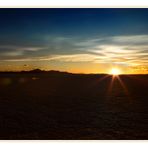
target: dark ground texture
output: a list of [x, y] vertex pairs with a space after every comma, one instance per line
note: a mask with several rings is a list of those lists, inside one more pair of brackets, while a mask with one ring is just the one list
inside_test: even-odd
[[[18, 140], [21, 139], [29, 139], [68, 140], [75, 139], [73, 140], [88, 139], [86, 140], [96, 139], [100, 140], [105, 139], [127, 139], [131, 140], [136, 139], [148, 139], [148, 75], [119, 75], [120, 81], [116, 76], [111, 86], [112, 76], [106, 75], [84, 75], [60, 73], [0, 73], [0, 139], [14, 139]], [[121, 80], [123, 83], [121, 86]]]

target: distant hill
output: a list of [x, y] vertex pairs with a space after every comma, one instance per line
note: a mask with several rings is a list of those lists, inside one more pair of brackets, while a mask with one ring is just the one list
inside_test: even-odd
[[1, 71], [0, 74], [12, 74], [10, 73], [14, 74], [13, 73], [19, 74], [18, 73], [24, 74], [28, 73], [33, 74], [51, 74], [58, 75], [63, 74], [67, 75], [68, 74], [72, 74], [72, 73], [60, 71], [52, 70], [46, 71], [39, 69], [32, 69], [34, 70], [26, 71]]

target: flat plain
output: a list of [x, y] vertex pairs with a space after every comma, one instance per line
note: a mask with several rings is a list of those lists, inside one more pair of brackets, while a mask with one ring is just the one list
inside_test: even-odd
[[0, 139], [13, 139], [20, 140], [31, 139], [38, 140], [42, 139], [53, 140], [102, 140], [102, 139], [111, 140], [126, 139], [130, 140], [137, 139], [148, 139], [148, 75], [122, 75], [116, 76], [100, 74], [75, 74], [56, 72], [32, 72], [28, 73], [26, 72], [0, 73]]

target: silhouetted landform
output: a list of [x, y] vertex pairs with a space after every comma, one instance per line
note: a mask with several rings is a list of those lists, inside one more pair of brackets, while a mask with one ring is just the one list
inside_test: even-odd
[[59, 73], [68, 74], [68, 72], [57, 71], [55, 70], [46, 71], [38, 69], [32, 69], [34, 70], [26, 71], [21, 71], [21, 73], [46, 73], [59, 74]]
[[104, 74], [73, 74], [65, 72], [53, 71], [46, 72], [37, 69], [29, 72], [0, 72], [0, 139], [17, 139], [15, 140], [34, 139], [41, 140], [39, 139], [55, 140], [72, 139], [76, 140], [83, 139], [91, 140], [99, 139], [97, 140], [106, 139], [126, 139], [130, 140], [137, 139], [148, 139], [148, 119], [147, 121], [148, 113], [148, 75], [122, 75], [114, 77]]
[[50, 73], [57, 74], [61, 73], [66, 74], [72, 74], [70, 73], [61, 71], [51, 70], [47, 71], [38, 69], [32, 69], [34, 70], [26, 71], [0, 71], [0, 73], [5, 74], [14, 73], [18, 74], [16, 73]]
[[52, 75], [57, 76], [66, 75], [64, 76], [71, 75], [72, 75], [72, 73], [60, 71], [53, 70], [47, 71], [42, 70], [38, 69], [32, 69], [34, 70], [26, 71], [0, 71], [0, 76], [4, 75], [4, 76], [8, 75], [12, 75], [10, 76], [15, 75], [17, 76], [22, 75], [20, 76], [25, 75], [29, 75], [27, 76], [31, 75], [29, 76], [33, 75], [35, 76], [38, 75], [36, 76], [42, 75], [47, 76]]

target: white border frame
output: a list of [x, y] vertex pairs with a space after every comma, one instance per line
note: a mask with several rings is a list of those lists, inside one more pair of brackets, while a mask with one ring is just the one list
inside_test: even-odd
[[148, 0], [0, 0], [0, 7], [3, 8], [8, 8], [12, 7], [17, 8], [15, 7], [24, 8], [29, 8], [33, 7], [40, 8], [40, 7], [47, 8], [67, 8], [91, 8], [100, 8], [98, 7], [105, 8], [111, 8], [109, 7], [116, 8], [120, 8], [127, 7], [129, 8], [134, 7], [139, 8], [137, 7], [147, 8], [148, 6]]

